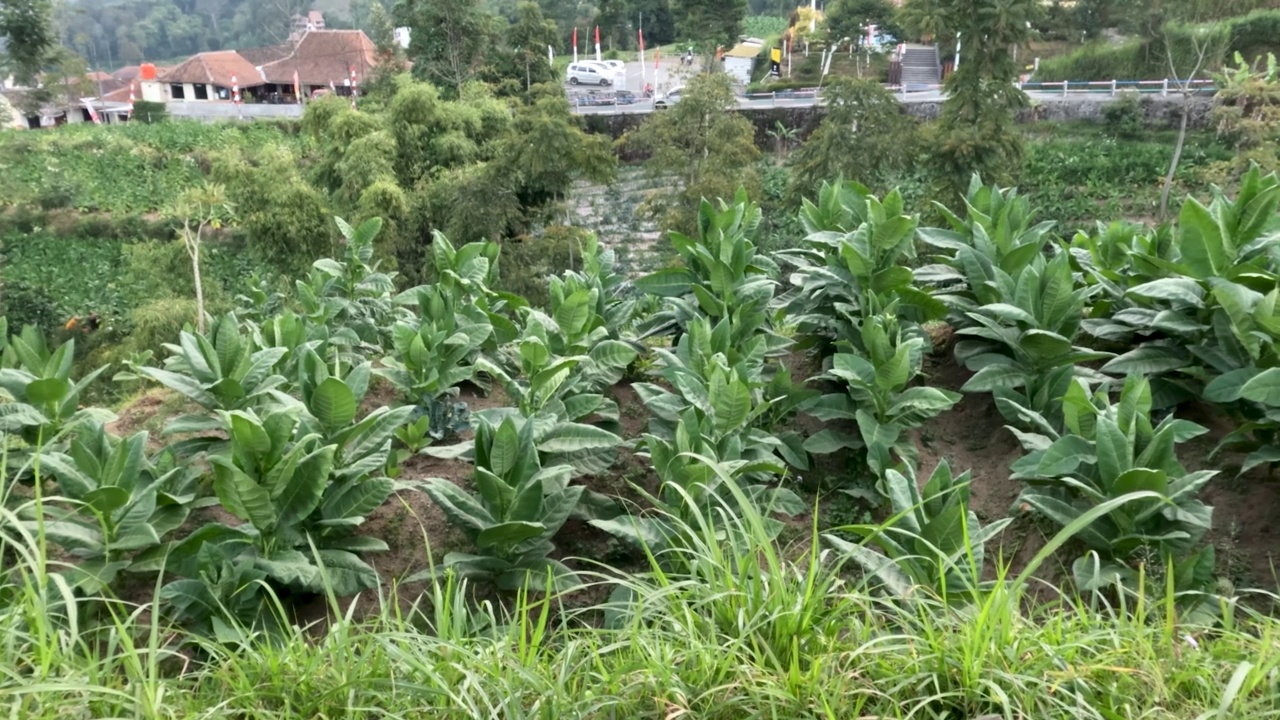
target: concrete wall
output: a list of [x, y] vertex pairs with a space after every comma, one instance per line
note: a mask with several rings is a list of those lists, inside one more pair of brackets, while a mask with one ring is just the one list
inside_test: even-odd
[[270, 105], [260, 104], [242, 104], [238, 112], [235, 104], [228, 102], [198, 102], [168, 102], [166, 106], [171, 117], [212, 123], [227, 120], [234, 120], [242, 117], [246, 120], [278, 118], [302, 118], [303, 106], [295, 104]]
[[[1102, 122], [1104, 108], [1115, 100], [1102, 94], [1095, 96], [1071, 96], [1067, 98], [1040, 98], [1019, 114], [1018, 122], [1027, 123], [1044, 121], [1059, 122], [1081, 121]], [[817, 128], [825, 114], [825, 107], [754, 108], [738, 111], [751, 120], [755, 128], [757, 144], [762, 148], [771, 147], [772, 140], [766, 134], [780, 122], [787, 127], [797, 129], [802, 140]], [[1142, 97], [1140, 102], [1145, 114], [1147, 128], [1159, 129], [1174, 128], [1178, 125], [1183, 100], [1177, 96], [1164, 97], [1147, 95]], [[639, 126], [649, 115], [641, 114], [608, 115], [583, 115], [585, 128], [590, 132], [605, 134], [617, 139], [629, 130]], [[907, 102], [903, 106], [905, 113], [921, 121], [937, 120], [942, 110], [942, 101]], [[1209, 112], [1213, 106], [1213, 98], [1197, 97], [1191, 100], [1190, 127], [1203, 128], [1209, 125]], [[631, 156], [622, 148], [622, 159], [637, 159]]]

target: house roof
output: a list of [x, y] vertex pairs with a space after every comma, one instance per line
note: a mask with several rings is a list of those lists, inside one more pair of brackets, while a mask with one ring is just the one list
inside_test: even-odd
[[262, 77], [255, 66], [235, 51], [217, 51], [197, 54], [179, 65], [159, 75], [158, 81], [164, 83], [201, 83], [227, 87], [232, 86], [232, 77], [235, 76], [241, 87], [250, 87], [263, 84]]
[[247, 49], [237, 51], [241, 56], [256, 67], [260, 67], [268, 63], [283, 59], [289, 56], [293, 51], [293, 46], [288, 43], [279, 45]]
[[375, 46], [363, 32], [358, 30], [317, 30], [307, 32], [298, 42], [290, 56], [263, 66], [262, 72], [266, 82], [280, 84], [292, 84], [296, 70], [301, 84], [326, 85], [331, 82], [340, 83], [349, 77], [353, 66], [358, 80], [362, 79], [377, 63]]
[[118, 89], [106, 93], [100, 98], [102, 102], [111, 103], [126, 103], [129, 101], [130, 89], [127, 85]]
[[308, 13], [308, 19], [313, 23], [319, 24], [323, 24], [325, 20], [322, 12], [313, 10]]
[[725, 52], [725, 57], [744, 58], [753, 58], [759, 55], [762, 45], [758, 44], [742, 43]]

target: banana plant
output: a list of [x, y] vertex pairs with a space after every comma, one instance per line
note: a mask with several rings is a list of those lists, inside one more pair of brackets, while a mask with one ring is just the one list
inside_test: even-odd
[[467, 428], [466, 404], [452, 401], [458, 395], [460, 383], [476, 380], [476, 363], [484, 346], [493, 338], [494, 330], [486, 313], [475, 308], [458, 306], [450, 294], [435, 286], [417, 288], [421, 317], [412, 322], [400, 321], [392, 329], [393, 351], [374, 372], [392, 383], [409, 403], [419, 407], [432, 416], [432, 429], [440, 438]]
[[917, 453], [910, 431], [955, 405], [961, 398], [958, 393], [925, 386], [910, 386], [921, 371], [925, 343], [920, 337], [906, 337], [894, 315], [866, 318], [861, 327], [861, 344], [868, 351], [865, 357], [847, 345], [832, 358], [832, 368], [819, 377], [846, 385], [846, 393], [825, 394], [806, 412], [821, 420], [856, 420], [870, 469], [880, 478], [900, 462], [915, 466]]
[[641, 326], [642, 337], [680, 334], [693, 319], [706, 315], [714, 321], [729, 317], [735, 327], [752, 328], [767, 339], [770, 356], [783, 354], [790, 341], [773, 331], [768, 320], [780, 270], [775, 263], [757, 252], [751, 237], [759, 226], [761, 215], [759, 207], [749, 202], [744, 191], [739, 190], [732, 204], [721, 202], [720, 210], [704, 199], [700, 206], [697, 238], [671, 232], [670, 238], [684, 266], [664, 269], [637, 279], [635, 284], [639, 291], [665, 299], [663, 307]]
[[1028, 453], [1012, 465], [1013, 477], [1029, 483], [1016, 502], [1064, 528], [1097, 505], [1136, 491], [1153, 491], [1164, 498], [1130, 502], [1085, 527], [1076, 536], [1109, 564], [1100, 575], [1092, 570], [1088, 558], [1076, 564], [1077, 581], [1082, 587], [1096, 585], [1096, 577], [1133, 577], [1129, 562], [1154, 554], [1162, 565], [1170, 562], [1177, 572], [1189, 572], [1202, 561], [1200, 542], [1211, 526], [1212, 512], [1196, 495], [1218, 471], [1187, 472], [1177, 460], [1175, 446], [1208, 431], [1195, 423], [1168, 417], [1153, 426], [1151, 384], [1146, 378], [1127, 377], [1117, 402], [1112, 403], [1105, 385], [1091, 394], [1086, 383], [1076, 379], [1062, 400], [1065, 431], [1059, 434], [1041, 415], [1024, 408], [1027, 417], [1040, 433], [1015, 432]]
[[470, 494], [446, 479], [429, 479], [423, 488], [451, 522], [465, 531], [476, 547], [475, 554], [449, 553], [444, 559], [444, 568], [469, 577], [492, 579], [502, 589], [542, 590], [549, 580], [555, 589], [568, 589], [579, 584], [574, 572], [550, 556], [555, 547], [551, 541], [577, 505], [584, 488], [568, 485], [572, 469], [564, 465], [542, 466], [534, 439], [534, 422], [509, 416], [496, 427], [482, 418], [476, 428], [474, 447], [476, 495]]
[[976, 374], [961, 388], [962, 392], [993, 393], [999, 411], [1010, 423], [1020, 422], [1016, 407], [1028, 407], [1056, 422], [1060, 421], [1056, 410], [1073, 377], [1084, 377], [1098, 383], [1106, 378], [1083, 364], [1113, 357], [1111, 353], [1093, 351], [1075, 345], [1089, 288], [1076, 288], [1067, 253], [1059, 253], [1050, 261], [1039, 255], [1014, 278], [997, 268], [995, 286], [1002, 299], [967, 312], [972, 324], [956, 332], [964, 338], [955, 347], [955, 358]]
[[824, 540], [839, 552], [851, 558], [879, 580], [890, 593], [901, 598], [909, 597], [915, 588], [927, 588], [944, 599], [970, 600], [985, 584], [983, 580], [985, 545], [997, 537], [1013, 520], [1006, 518], [984, 527], [969, 506], [971, 477], [968, 470], [956, 477], [944, 459], [935, 468], [921, 490], [912, 468], [903, 472], [893, 469], [887, 470], [884, 482], [891, 505], [891, 518], [882, 525], [855, 525], [836, 529], [859, 535], [879, 549], [879, 554], [860, 544], [854, 544], [834, 534], [823, 534]]
[[803, 247], [779, 253], [783, 264], [793, 269], [789, 277], [794, 289], [779, 301], [786, 306], [788, 319], [810, 343], [830, 348], [839, 340], [856, 340], [863, 318], [883, 312], [892, 303], [903, 318], [919, 323], [944, 317], [947, 308], [927, 291], [916, 286], [913, 272], [908, 263], [914, 258], [914, 240], [919, 219], [904, 214], [902, 195], [895, 190], [880, 201], [866, 188], [855, 183], [822, 184], [817, 205], [805, 201], [802, 218], [808, 234]]
[[922, 268], [916, 274], [919, 281], [941, 287], [938, 298], [953, 309], [952, 323], [962, 328], [971, 322], [966, 313], [975, 311], [979, 306], [1004, 301], [993, 284], [997, 279], [997, 271], [1015, 277], [1047, 248], [1054, 226], [1054, 222], [1033, 223], [1034, 214], [1026, 197], [1018, 195], [1016, 190], [984, 185], [976, 174], [972, 179], [965, 200], [965, 216], [961, 217], [938, 202], [934, 204], [952, 228], [922, 228], [918, 234], [925, 244], [939, 251], [939, 263]]
[[[208, 411], [238, 410], [251, 408], [287, 382], [285, 378], [275, 373], [274, 368], [288, 350], [283, 347], [265, 347], [257, 350], [252, 337], [243, 332], [235, 315], [230, 313], [212, 321], [206, 335], [183, 329], [178, 345], [164, 344], [169, 356], [164, 363], [165, 368], [143, 367], [138, 370], [141, 374], [182, 395]], [[165, 432], [198, 432], [215, 428], [218, 424], [205, 416], [181, 416], [170, 423]]]
[[[80, 425], [66, 451], [46, 450], [39, 455], [42, 469], [58, 481], [59, 495], [69, 501], [66, 505], [45, 504], [44, 533], [80, 561], [65, 573], [72, 586], [92, 596], [115, 582], [121, 572], [153, 569], [147, 559], [148, 551], [160, 547], [165, 537], [182, 526], [191, 509], [208, 505], [213, 500], [198, 498], [199, 468], [177, 461], [170, 452], [150, 459], [145, 452], [149, 433], [141, 432], [124, 439], [114, 438], [97, 422]], [[36, 523], [28, 520], [25, 524], [34, 532]]]
[[[39, 330], [32, 326], [25, 327], [19, 336], [8, 337], [5, 322], [0, 328], [0, 389], [9, 401], [0, 404], [0, 433], [18, 435], [30, 448], [58, 443], [65, 433], [87, 422], [111, 422], [115, 416], [102, 409], [79, 409], [79, 398], [84, 389], [106, 370], [107, 366], [99, 367], [77, 381], [72, 378], [75, 343], [72, 339], [51, 350]], [[18, 450], [8, 458], [12, 466], [23, 467], [33, 455], [29, 450]]]

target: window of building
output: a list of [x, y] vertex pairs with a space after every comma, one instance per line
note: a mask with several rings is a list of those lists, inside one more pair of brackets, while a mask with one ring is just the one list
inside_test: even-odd
[[185, 100], [185, 95], [184, 86], [181, 84], [171, 84], [170, 89], [170, 95], [173, 100]]
[[209, 100], [208, 86], [204, 84], [193, 84], [194, 94], [194, 100]]

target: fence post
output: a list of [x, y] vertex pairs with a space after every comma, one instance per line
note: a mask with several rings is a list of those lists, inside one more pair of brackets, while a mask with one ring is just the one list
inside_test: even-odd
[[771, 101], [772, 107], [777, 108], [777, 91], [772, 91], [771, 94]]
[[1162, 83], [1162, 88], [1161, 92], [1162, 96], [1167, 97], [1169, 85], [1168, 78], [1165, 78]]
[[1110, 93], [1111, 97], [1115, 97], [1117, 93], [1117, 80], [1113, 79], [1111, 82], [1111, 86]]
[[1063, 84], [1062, 93], [1063, 97], [1067, 97], [1069, 86], [1069, 81], [1065, 80], [1064, 79]]

